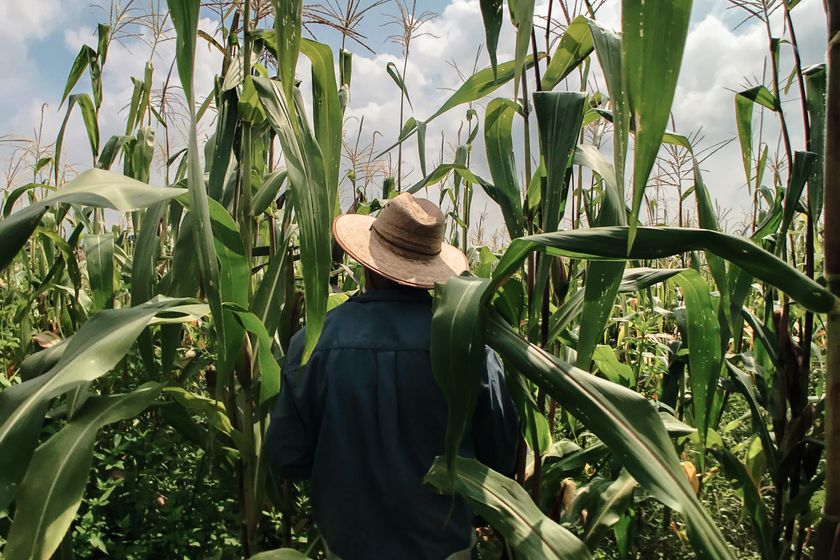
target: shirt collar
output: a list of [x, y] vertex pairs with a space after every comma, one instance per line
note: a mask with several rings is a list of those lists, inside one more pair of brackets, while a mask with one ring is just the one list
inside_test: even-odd
[[390, 301], [419, 302], [431, 302], [432, 298], [431, 294], [427, 290], [405, 287], [407, 288], [398, 288], [367, 291], [352, 297], [353, 301], [363, 303], [367, 302]]

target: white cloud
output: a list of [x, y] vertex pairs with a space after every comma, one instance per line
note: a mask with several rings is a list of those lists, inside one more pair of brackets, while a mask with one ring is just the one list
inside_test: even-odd
[[[735, 136], [733, 92], [743, 86], [746, 78], [761, 77], [767, 46], [763, 27], [754, 22], [732, 30], [733, 15], [723, 0], [698, 4], [686, 46], [683, 66], [673, 109], [678, 131], [685, 133], [702, 127], [708, 144]], [[410, 91], [413, 110], [407, 104], [405, 117], [428, 118], [463, 80], [453, 66], [469, 76], [476, 61], [477, 47], [485, 41], [478, 0], [451, 0], [438, 17], [422, 28], [429, 34], [415, 39], [404, 77]], [[43, 102], [51, 104], [46, 112], [45, 137], [53, 136], [63, 116], [56, 107], [61, 91], [33, 91], [31, 68], [26, 42], [53, 31], [64, 18], [65, 3], [54, 0], [26, 2], [0, 1], [0, 45], [11, 55], [0, 59], [0, 70], [6, 78], [0, 85], [0, 94], [20, 106], [17, 114], [2, 125], [5, 130], [26, 133], [38, 122]], [[376, 147], [380, 150], [395, 141], [399, 130], [399, 90], [385, 71], [389, 61], [402, 68], [402, 58], [393, 54], [372, 55], [360, 50], [354, 55], [352, 97], [347, 113], [346, 140], [353, 142], [360, 119], [364, 116], [363, 146], [371, 142], [376, 130]], [[102, 110], [102, 138], [121, 132], [132, 87], [130, 77], [141, 77], [150, 51], [143, 43], [133, 38], [124, 44], [113, 43], [105, 71], [105, 104]], [[732, 144], [705, 163], [707, 182], [714, 196], [725, 206], [744, 206], [747, 201], [737, 142]], [[426, 149], [428, 170], [441, 161], [441, 134], [445, 139], [443, 161], [451, 161], [455, 145], [466, 138], [465, 107], [460, 105], [429, 124]], [[803, 0], [793, 12], [805, 65], [822, 61], [826, 36], [820, 0]], [[196, 90], [201, 97], [210, 91], [221, 65], [219, 53], [202, 45], [196, 65]], [[89, 155], [80, 118], [75, 115], [69, 129], [66, 160], [87, 166]], [[83, 43], [95, 45], [94, 29], [73, 24], [63, 31], [63, 42], [73, 57]], [[160, 43], [153, 61], [155, 68], [155, 87], [160, 87], [174, 55], [174, 41]], [[413, 170], [406, 182], [411, 183], [420, 177], [415, 138], [403, 146], [404, 169]], [[787, 104], [793, 141], [800, 149], [802, 142], [795, 87]], [[620, 1], [609, 2], [598, 14], [599, 21], [610, 28], [620, 26]], [[499, 61], [512, 57], [514, 33], [506, 15], [499, 48]], [[488, 178], [481, 132], [473, 146], [472, 166], [479, 174]], [[489, 207], [491, 230], [502, 225], [496, 206], [479, 194], [477, 208]], [[765, 139], [774, 147], [776, 130], [770, 115], [765, 116]], [[297, 72], [308, 92], [308, 60], [301, 58]], [[514, 134], [519, 158], [522, 140], [521, 124], [517, 122]], [[548, 0], [539, 0], [535, 12], [538, 16], [546, 14]], [[782, 67], [790, 70], [789, 46], [784, 45]], [[216, 22], [202, 18], [201, 27], [213, 34]], [[485, 48], [479, 51], [477, 67], [489, 64]], [[513, 96], [511, 85], [496, 91], [496, 96]], [[484, 113], [481, 101], [476, 107], [482, 127]], [[562, 20], [562, 14], [554, 5], [554, 18]], [[24, 42], [16, 43], [8, 38], [25, 36]], [[781, 33], [779, 22], [773, 21], [775, 33]], [[380, 176], [370, 194], [378, 193]], [[592, 66], [594, 77], [600, 73], [596, 63]], [[379, 28], [381, 36], [395, 31]], [[179, 84], [176, 70], [170, 82]], [[536, 121], [532, 121], [532, 134], [536, 134]]]

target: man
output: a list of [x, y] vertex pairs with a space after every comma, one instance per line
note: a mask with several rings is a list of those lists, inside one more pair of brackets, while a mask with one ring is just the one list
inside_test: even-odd
[[[447, 411], [443, 395], [433, 378], [429, 354], [432, 311], [429, 288], [468, 269], [468, 259], [457, 249], [443, 242], [445, 221], [440, 209], [429, 200], [417, 199], [406, 193], [395, 197], [377, 216], [341, 215], [333, 223], [333, 236], [346, 253], [365, 267], [365, 293], [355, 296], [328, 314], [322, 335], [307, 364], [300, 366], [305, 335], [302, 331], [293, 336], [283, 369], [283, 385], [264, 446], [271, 467], [285, 478], [310, 480], [313, 514], [329, 550], [329, 557], [344, 560], [370, 559], [431, 560], [470, 558], [473, 514], [462, 499], [439, 495], [421, 483], [436, 456], [443, 454]], [[489, 352], [470, 434], [465, 437], [460, 452], [508, 475], [513, 472], [518, 438], [518, 419], [505, 388], [503, 373], [495, 355]]]

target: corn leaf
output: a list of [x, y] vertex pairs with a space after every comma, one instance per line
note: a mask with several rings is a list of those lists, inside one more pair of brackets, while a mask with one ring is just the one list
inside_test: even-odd
[[503, 17], [503, 0], [480, 0], [480, 6], [485, 32], [485, 43], [494, 73], [494, 75], [497, 69], [497, 51], [500, 33]]
[[57, 204], [62, 203], [113, 209], [123, 212], [144, 208], [171, 199], [185, 192], [184, 189], [169, 188], [171, 189], [153, 188], [148, 185], [116, 173], [98, 169], [92, 169], [83, 173], [57, 191], [0, 221], [0, 270], [9, 265], [35, 229], [46, 209]]
[[808, 191], [809, 211], [814, 222], [818, 221], [822, 212], [824, 181], [824, 167], [823, 163], [825, 139], [825, 124], [827, 76], [825, 64], [821, 64], [806, 68], [803, 72], [806, 89], [807, 106], [811, 129], [811, 145], [810, 150], [817, 154], [818, 160], [813, 167], [812, 174], [808, 182]]
[[312, 76], [313, 120], [315, 136], [323, 158], [326, 182], [325, 187], [329, 196], [329, 209], [334, 213], [338, 194], [339, 171], [341, 160], [342, 136], [342, 113], [338, 96], [332, 52], [329, 46], [309, 40], [302, 40], [301, 51], [311, 62]]
[[585, 546], [574, 534], [545, 516], [530, 498], [522, 486], [483, 465], [474, 459], [457, 457], [457, 473], [454, 480], [449, 478], [447, 462], [438, 457], [423, 481], [445, 492], [456, 493], [465, 498], [474, 510], [479, 515], [504, 537], [506, 542], [516, 551], [517, 557], [552, 560], [584, 560], [592, 558]]
[[296, 65], [301, 46], [303, 0], [272, 0], [275, 17], [275, 46], [277, 54], [279, 77], [283, 86], [283, 91], [287, 100], [292, 98], [294, 87]]
[[500, 206], [510, 238], [520, 237], [524, 230], [520, 187], [517, 176], [512, 135], [513, 118], [520, 110], [520, 106], [510, 99], [495, 98], [487, 106], [484, 127], [484, 137], [487, 160], [495, 190], [491, 196]]
[[206, 313], [206, 308], [200, 305], [190, 304], [189, 300], [158, 298], [133, 308], [107, 310], [99, 313], [86, 322], [72, 338], [56, 364], [46, 373], [0, 392], [0, 508], [5, 509], [17, 492], [19, 483], [29, 463], [36, 444], [48, 403], [51, 399], [84, 383], [92, 381], [107, 373], [125, 356], [138, 336], [148, 325], [174, 323], [195, 320]]
[[147, 383], [128, 394], [92, 397], [86, 401], [83, 408], [64, 427], [35, 450], [30, 468], [21, 483], [17, 501], [26, 507], [18, 507], [9, 532], [4, 554], [8, 560], [49, 559], [58, 547], [71, 524], [80, 505], [90, 471], [97, 432], [105, 425], [134, 417], [146, 408], [160, 392], [161, 384]]
[[284, 94], [274, 81], [264, 78], [255, 78], [254, 82], [270, 122], [278, 136], [282, 148], [292, 192], [292, 199], [300, 229], [300, 239], [306, 302], [306, 341], [302, 360], [306, 361], [314, 348], [323, 327], [327, 304], [331, 264], [330, 225], [332, 217], [329, 194], [325, 188], [324, 167], [321, 151], [297, 102], [292, 108]]
[[114, 235], [110, 233], [92, 235], [85, 235], [84, 240], [88, 275], [95, 310], [100, 310], [111, 306], [115, 290], [114, 281]]
[[494, 271], [493, 282], [494, 288], [517, 270], [530, 251], [541, 250], [550, 254], [590, 260], [626, 260], [655, 259], [695, 250], [707, 250], [737, 265], [755, 277], [777, 288], [808, 309], [821, 313], [830, 312], [837, 304], [837, 299], [826, 289], [783, 261], [744, 238], [704, 229], [662, 227], [658, 228], [639, 227], [637, 231], [638, 243], [628, 253], [626, 249], [629, 232], [629, 227], [601, 227], [592, 229], [559, 232], [529, 236], [513, 240]]
[[502, 357], [508, 365], [544, 389], [573, 415], [584, 422], [589, 430], [601, 439], [636, 480], [664, 504], [682, 513], [687, 521], [689, 536], [696, 550], [704, 552], [707, 557], [723, 559], [735, 558], [724, 538], [700, 503], [689, 485], [667, 433], [657, 412], [648, 400], [634, 391], [599, 378], [565, 363], [538, 347], [525, 341], [498, 317], [490, 316], [488, 322], [487, 341]]
[[586, 18], [578, 15], [570, 24], [562, 36], [541, 79], [542, 90], [550, 91], [589, 56], [594, 48], [592, 36]]
[[716, 305], [713, 303], [708, 285], [695, 269], [687, 269], [675, 278], [676, 282], [681, 289], [686, 309], [686, 319], [688, 340], [683, 342], [689, 348], [689, 382], [692, 393], [692, 406], [694, 414], [694, 425], [698, 430], [701, 451], [698, 455], [701, 472], [705, 470], [705, 459], [706, 437], [711, 424], [711, 412], [722, 364], [720, 324], [718, 320]]
[[625, 84], [635, 128], [634, 172], [632, 206], [627, 249], [633, 245], [637, 226], [637, 221], [647, 181], [653, 167], [668, 120], [675, 92], [690, 20], [692, 0], [677, 0], [661, 3], [646, 2], [642, 0], [622, 0], [622, 68], [627, 80]]
[[434, 376], [447, 401], [448, 417], [444, 446], [446, 458], [446, 466], [451, 476], [455, 476], [455, 463], [460, 444], [475, 407], [481, 376], [486, 358], [481, 310], [478, 303], [489, 280], [466, 276], [450, 278], [445, 284], [436, 285], [430, 350]]

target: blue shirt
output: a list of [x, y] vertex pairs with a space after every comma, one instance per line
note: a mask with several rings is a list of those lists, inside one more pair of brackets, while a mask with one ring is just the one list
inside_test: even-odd
[[[473, 514], [461, 498], [440, 495], [421, 482], [436, 456], [443, 454], [447, 412], [444, 396], [433, 377], [430, 359], [431, 297], [427, 291], [412, 289], [371, 291], [354, 297], [328, 314], [322, 335], [307, 365], [299, 366], [306, 334], [298, 332], [292, 339], [283, 368], [283, 383], [263, 447], [271, 468], [290, 479], [310, 479], [314, 518], [331, 550], [344, 560], [371, 559], [439, 560], [470, 546]], [[467, 433], [459, 453], [476, 457], [490, 467], [507, 475], [513, 473], [518, 439], [518, 418], [505, 386], [503, 372], [495, 355], [489, 350], [471, 430]]]

